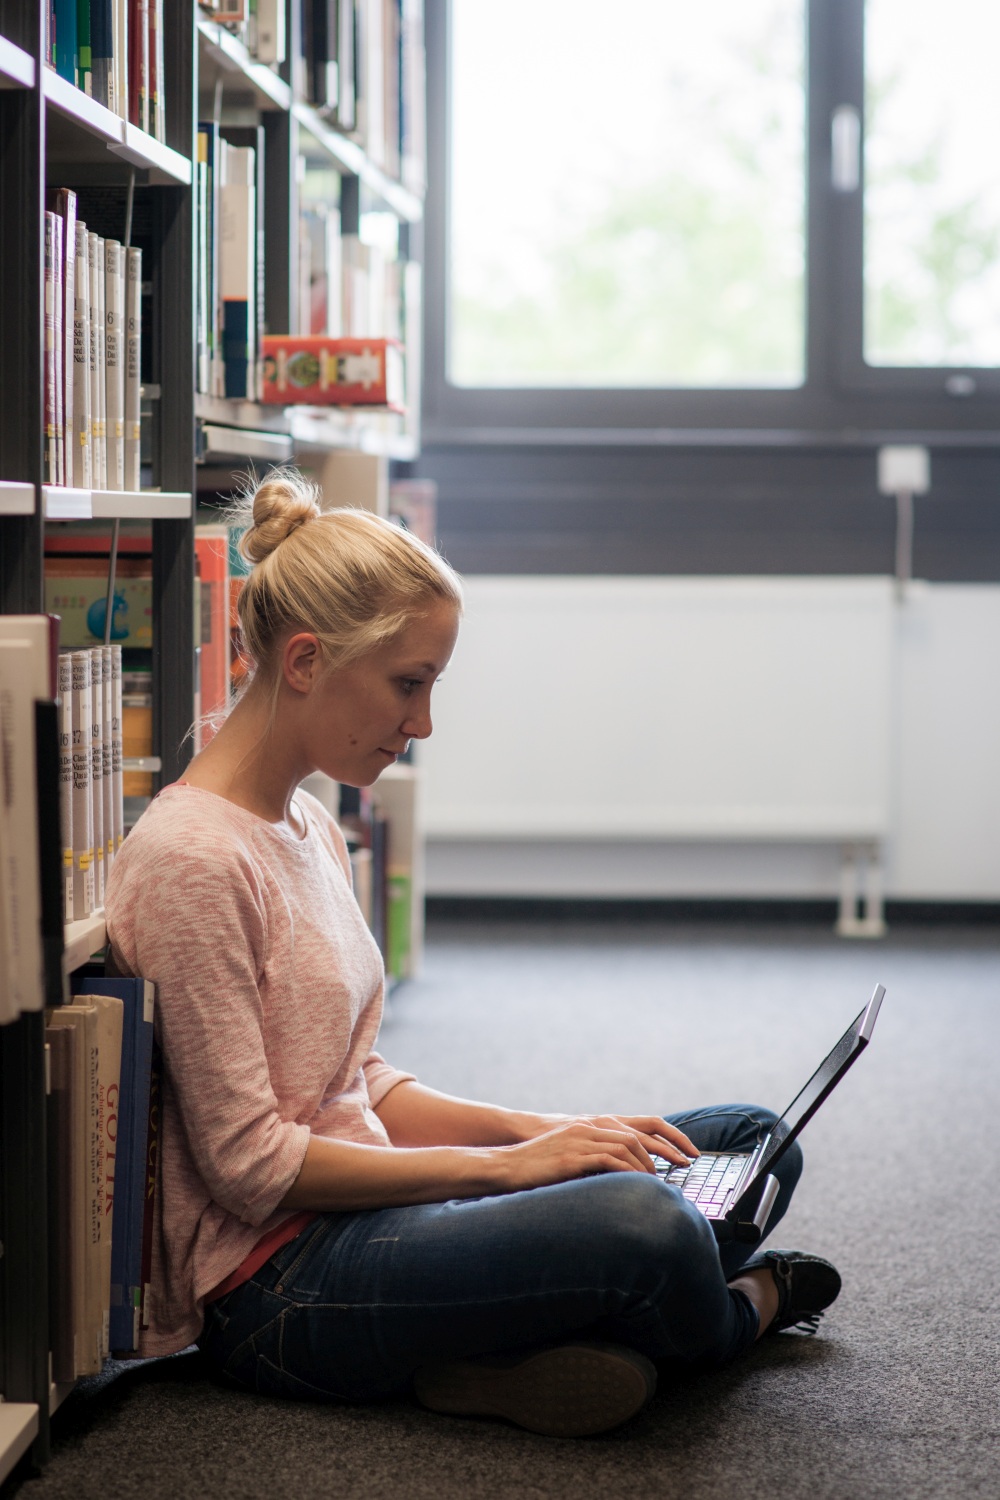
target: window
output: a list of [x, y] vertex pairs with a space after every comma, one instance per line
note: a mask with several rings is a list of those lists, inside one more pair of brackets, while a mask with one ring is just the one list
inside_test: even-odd
[[452, 63], [449, 378], [462, 386], [795, 386], [804, 378], [804, 236], [805, 202], [804, 17], [802, 0], [722, 0], [696, 7], [669, 0], [619, 0], [611, 13], [605, 0], [508, 0], [501, 15], [478, 0], [452, 0]]
[[430, 190], [427, 221], [425, 436], [428, 442], [491, 442], [497, 433], [549, 442], [691, 441], [778, 442], [881, 441], [915, 431], [947, 431], [972, 444], [995, 426], [995, 396], [1000, 393], [1000, 181], [993, 144], [1000, 139], [1000, 94], [993, 77], [1000, 50], [1000, 0], [757, 0], [711, 0], [700, 7], [662, 0], [512, 0], [499, 12], [477, 0], [428, 0]]

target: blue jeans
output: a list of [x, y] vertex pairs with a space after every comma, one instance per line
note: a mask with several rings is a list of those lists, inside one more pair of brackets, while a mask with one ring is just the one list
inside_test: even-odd
[[[245, 1283], [208, 1307], [200, 1346], [208, 1361], [229, 1380], [259, 1393], [311, 1399], [367, 1399], [406, 1389], [417, 1367], [432, 1361], [523, 1349], [583, 1337], [622, 1343], [661, 1363], [715, 1365], [749, 1348], [758, 1330], [758, 1315], [745, 1295], [726, 1286], [754, 1250], [741, 1242], [719, 1246], [707, 1221], [676, 1190], [647, 1173], [607, 1173], [502, 1196], [355, 1212], [322, 1214]], [[776, 1117], [769, 1111], [745, 1105], [729, 1105], [668, 1116], [703, 1150], [750, 1151]], [[783, 1216], [801, 1170], [801, 1154], [793, 1144], [774, 1172], [781, 1185], [768, 1228]]]

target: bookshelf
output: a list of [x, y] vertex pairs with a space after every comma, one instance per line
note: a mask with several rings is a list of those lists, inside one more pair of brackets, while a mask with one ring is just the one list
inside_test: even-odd
[[[419, 263], [423, 184], [402, 152], [374, 151], [362, 128], [339, 128], [335, 113], [311, 97], [302, 55], [302, 0], [286, 0], [287, 57], [280, 65], [255, 59], [240, 28], [227, 29], [192, 0], [165, 0], [162, 72], [163, 128], [152, 133], [123, 118], [54, 70], [46, 61], [46, 0], [0, 0], [0, 342], [7, 372], [0, 423], [0, 612], [38, 614], [44, 609], [44, 546], [55, 530], [94, 520], [148, 523], [151, 531], [154, 635], [152, 652], [153, 754], [131, 764], [169, 783], [182, 773], [191, 749], [185, 740], [195, 707], [195, 501], [223, 497], [246, 462], [301, 462], [320, 474], [336, 454], [350, 454], [376, 470], [375, 491], [385, 493], [390, 461], [416, 457], [420, 416], [415, 392], [406, 416], [377, 410], [272, 406], [198, 390], [199, 211], [198, 124], [208, 120], [235, 140], [250, 130], [262, 144], [261, 179], [265, 186], [263, 322], [272, 332], [310, 333], [302, 295], [305, 196], [334, 193], [338, 235], [364, 245], [371, 226], [378, 230], [388, 284], [405, 290], [405, 340], [412, 369], [419, 365]], [[143, 437], [140, 487], [117, 490], [51, 483], [45, 454], [45, 191], [67, 188], [114, 226], [96, 231], [126, 242], [130, 226], [143, 251]], [[0, 1481], [25, 1459], [41, 1465], [49, 1455], [49, 1419], [72, 1386], [51, 1381], [47, 1258], [46, 1061], [43, 1015], [30, 1011], [0, 1027]], [[65, 926], [59, 983], [104, 945], [103, 912]], [[412, 809], [416, 793], [407, 784], [388, 794]], [[414, 18], [413, 0], [400, 0], [399, 13]]]

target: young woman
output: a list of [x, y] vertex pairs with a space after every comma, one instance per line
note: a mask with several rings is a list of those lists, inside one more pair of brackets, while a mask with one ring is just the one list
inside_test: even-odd
[[[738, 1104], [674, 1115], [572, 1117], [516, 1111], [446, 1096], [395, 1069], [374, 1050], [382, 1011], [383, 965], [352, 894], [345, 842], [334, 820], [299, 785], [314, 770], [356, 787], [370, 786], [411, 741], [431, 735], [431, 695], [454, 650], [461, 611], [461, 584], [442, 559], [408, 533], [362, 510], [320, 510], [314, 490], [289, 471], [273, 474], [248, 500], [242, 551], [254, 566], [240, 597], [240, 630], [253, 673], [231, 713], [179, 783], [164, 788], [141, 818], [116, 860], [106, 902], [112, 966], [157, 984], [156, 1028], [163, 1061], [159, 1178], [145, 1354], [174, 1352], [197, 1338], [207, 1359], [230, 1380], [259, 1392], [322, 1399], [366, 1399], [409, 1388], [438, 1411], [501, 1415], [542, 1433], [579, 1434], [607, 1429], [638, 1411], [654, 1389], [655, 1364], [717, 1364], [746, 1351], [761, 1334], [821, 1312], [838, 1293], [840, 1278], [826, 1262], [804, 1254], [718, 1246], [708, 1222], [655, 1174], [652, 1154], [682, 1163], [702, 1149], [750, 1150], [774, 1115]], [[771, 1225], [785, 1212], [802, 1163], [794, 1147], [776, 1170], [781, 1186]]]

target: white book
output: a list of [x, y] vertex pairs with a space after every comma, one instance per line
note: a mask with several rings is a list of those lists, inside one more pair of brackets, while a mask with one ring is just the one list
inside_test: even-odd
[[77, 488], [92, 489], [92, 435], [90, 357], [90, 284], [88, 250], [88, 232], [85, 224], [78, 221], [76, 225], [76, 272], [74, 284], [73, 360], [74, 364], [73, 398], [75, 435], [73, 442], [73, 483]]
[[51, 216], [53, 235], [53, 335], [52, 356], [54, 367], [54, 391], [55, 395], [54, 418], [56, 442], [58, 484], [66, 485], [65, 409], [65, 373], [64, 362], [65, 346], [64, 325], [65, 303], [64, 279], [65, 275], [65, 224], [61, 215], [54, 212]]
[[89, 343], [91, 403], [92, 463], [92, 488], [99, 490], [106, 489], [105, 476], [104, 430], [102, 421], [104, 356], [103, 345], [103, 313], [100, 291], [103, 281], [100, 237], [91, 231], [88, 235], [88, 262], [90, 286], [90, 338]]
[[92, 761], [91, 772], [91, 791], [93, 810], [94, 889], [95, 910], [104, 906], [105, 856], [103, 782], [103, 648], [97, 647], [89, 650], [91, 661], [91, 725], [90, 740]]
[[112, 767], [113, 797], [112, 801], [114, 848], [116, 854], [121, 847], [124, 837], [123, 770], [122, 649], [121, 645], [111, 645], [112, 685]]
[[114, 823], [113, 728], [113, 677], [112, 648], [108, 645], [94, 651], [101, 656], [102, 756], [103, 835], [104, 845], [104, 880], [106, 888], [116, 850]]
[[121, 243], [108, 238], [104, 243], [105, 347], [106, 435], [107, 468], [106, 489], [121, 492], [124, 488], [125, 438], [124, 289]]
[[128, 39], [127, 20], [128, 0], [113, 0], [112, 13], [112, 73], [114, 97], [113, 110], [123, 119], [128, 119]]
[[76, 921], [87, 916], [95, 909], [94, 890], [94, 834], [92, 780], [92, 678], [91, 655], [87, 649], [71, 652], [72, 673], [73, 817], [74, 910]]
[[76, 232], [76, 193], [63, 189], [59, 195], [63, 228], [63, 353], [62, 357], [64, 446], [64, 483], [73, 486], [75, 465], [75, 368], [76, 304], [75, 293], [77, 237]]
[[126, 252], [125, 307], [125, 425], [124, 458], [125, 468], [124, 489], [133, 492], [140, 490], [141, 452], [141, 307], [142, 255], [140, 249], [130, 248]]
[[42, 1009], [44, 1002], [39, 850], [38, 845], [35, 701], [51, 698], [49, 675], [49, 622], [46, 616], [0, 616], [0, 730], [6, 782], [7, 837], [3, 852], [6, 868], [10, 926], [16, 978], [13, 1000], [15, 1014]]
[[57, 398], [56, 392], [55, 321], [56, 286], [55, 281], [56, 215], [46, 211], [44, 219], [44, 252], [43, 327], [44, 349], [43, 362], [45, 428], [44, 471], [48, 484], [59, 484], [59, 449], [56, 426]]
[[258, 60], [263, 63], [283, 63], [286, 59], [285, 0], [258, 0], [256, 19], [255, 54]]
[[58, 694], [60, 817], [62, 856], [64, 921], [74, 921], [73, 890], [72, 798], [73, 776], [72, 721], [72, 665], [69, 653], [60, 652], [59, 663]]
[[225, 392], [227, 396], [254, 399], [256, 392], [255, 368], [256, 350], [256, 153], [253, 147], [234, 147], [222, 141], [220, 150], [222, 183], [219, 196], [220, 238], [219, 290], [225, 370]]

